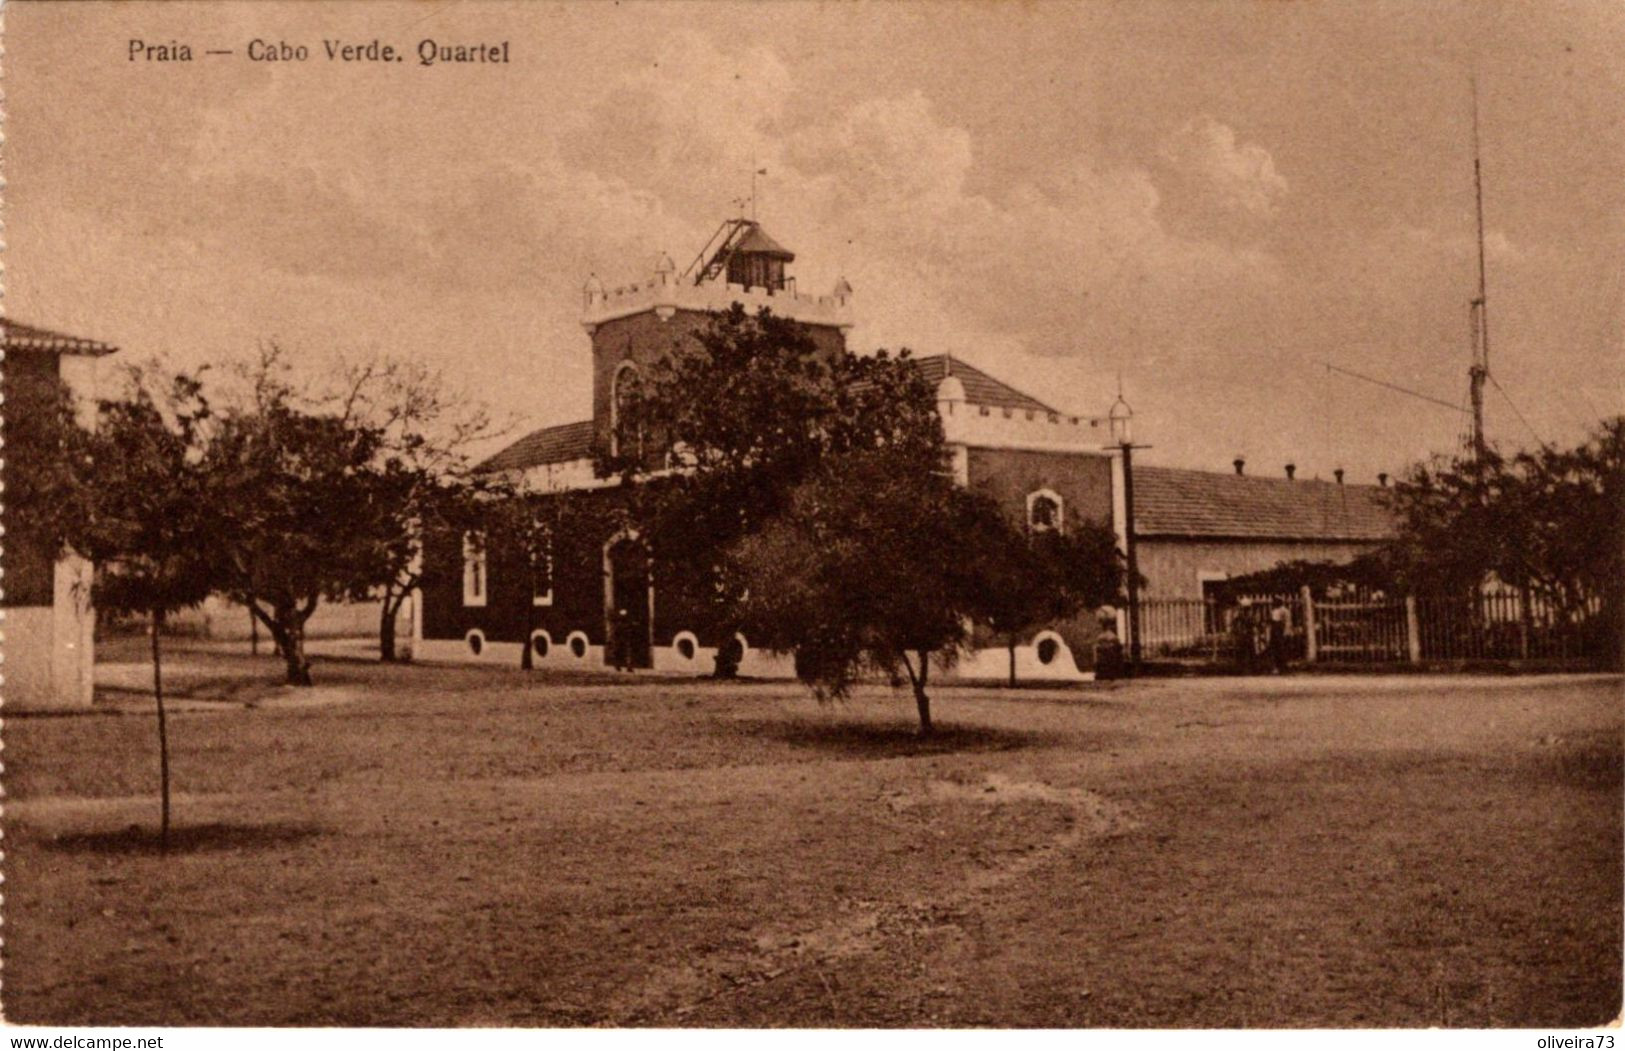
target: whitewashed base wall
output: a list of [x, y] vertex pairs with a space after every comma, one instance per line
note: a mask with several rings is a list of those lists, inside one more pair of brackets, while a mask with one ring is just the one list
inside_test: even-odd
[[[476, 656], [465, 639], [424, 639], [415, 644], [416, 659], [428, 662], [497, 666], [519, 668], [522, 652], [518, 642], [485, 642]], [[1079, 671], [1069, 648], [1057, 638], [1055, 652], [1047, 664], [1040, 659], [1038, 645], [1029, 644], [1016, 647], [1017, 676], [1020, 681], [1081, 682], [1095, 679], [1093, 671]], [[1009, 650], [1003, 647], [978, 649], [964, 656], [946, 673], [933, 668], [933, 677], [949, 681], [983, 680], [1004, 681], [1009, 677]], [[587, 645], [579, 658], [569, 649], [568, 640], [549, 640], [547, 656], [531, 655], [535, 669], [588, 672], [608, 670], [603, 645]], [[716, 648], [695, 646], [691, 658], [674, 646], [652, 648], [654, 674], [710, 676], [715, 668]], [[794, 679], [794, 657], [747, 647], [739, 669], [740, 676], [765, 679]]]

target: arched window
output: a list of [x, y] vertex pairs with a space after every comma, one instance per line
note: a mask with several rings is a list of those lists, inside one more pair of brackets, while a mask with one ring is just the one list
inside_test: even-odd
[[641, 417], [641, 376], [635, 363], [626, 360], [617, 367], [612, 379], [610, 397], [611, 454], [615, 456], [641, 455], [643, 440]]
[[1033, 533], [1063, 531], [1064, 502], [1058, 494], [1048, 489], [1041, 489], [1028, 494], [1026, 500], [1028, 530]]

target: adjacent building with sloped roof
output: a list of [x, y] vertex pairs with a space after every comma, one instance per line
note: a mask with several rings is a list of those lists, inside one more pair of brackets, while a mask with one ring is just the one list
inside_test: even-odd
[[1294, 560], [1344, 562], [1395, 536], [1395, 519], [1383, 502], [1381, 487], [1314, 480], [1299, 480], [1137, 465], [1134, 473], [1135, 529], [1138, 559], [1148, 598], [1202, 598], [1219, 581]]
[[[6, 705], [21, 708], [78, 707], [92, 704], [95, 616], [90, 601], [91, 565], [83, 559], [55, 550], [8, 514], [5, 522], [3, 598], [4, 693]], [[10, 320], [0, 320], [0, 348], [5, 352], [0, 377], [6, 419], [44, 408], [60, 382], [74, 396], [84, 423], [93, 422], [100, 359], [117, 351], [111, 344]]]

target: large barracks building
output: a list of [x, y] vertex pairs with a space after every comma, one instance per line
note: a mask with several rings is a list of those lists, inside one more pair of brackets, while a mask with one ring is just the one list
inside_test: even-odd
[[[703, 597], [693, 596], [683, 552], [651, 550], [634, 528], [622, 525], [551, 537], [546, 569], [537, 572], [503, 536], [430, 539], [413, 641], [420, 659], [519, 664], [526, 646], [536, 668], [601, 669], [613, 661], [610, 640], [634, 666], [667, 673], [710, 674], [719, 648], [729, 647], [743, 675], [789, 677], [793, 663], [711, 623]], [[615, 289], [587, 281], [582, 319], [593, 353], [592, 419], [537, 429], [488, 460], [482, 469], [518, 475], [532, 491], [594, 490], [606, 504], [625, 497], [619, 479], [594, 468], [615, 446], [619, 398], [635, 387], [639, 372], [735, 303], [799, 322], [820, 349], [842, 352], [853, 320], [853, 291], [842, 279], [827, 296], [802, 293], [786, 270], [795, 257], [751, 220], [726, 223], [691, 273], [681, 274], [665, 255], [643, 282]], [[1111, 525], [1122, 541], [1127, 535], [1121, 458], [1109, 449], [1105, 422], [1068, 414], [949, 355], [914, 359], [937, 393], [937, 403], [956, 481], [990, 494], [1030, 530], [1067, 529], [1088, 521]], [[1148, 581], [1158, 595], [1201, 598], [1203, 582], [1271, 566], [1283, 558], [1344, 557], [1386, 536], [1386, 525], [1363, 487], [1140, 468], [1133, 473], [1138, 507], [1151, 507], [1156, 535], [1141, 541], [1141, 560], [1169, 568], [1170, 579]], [[1027, 680], [1092, 678], [1098, 617], [1089, 614], [1034, 632], [1016, 646], [1016, 671]], [[1009, 674], [1009, 652], [1003, 639], [988, 638], [955, 667], [957, 677], [994, 678]]]

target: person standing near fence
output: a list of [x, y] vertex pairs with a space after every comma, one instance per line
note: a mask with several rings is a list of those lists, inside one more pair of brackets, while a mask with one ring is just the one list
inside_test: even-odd
[[1280, 674], [1286, 664], [1286, 638], [1290, 617], [1290, 610], [1284, 598], [1276, 595], [1269, 612], [1268, 635], [1268, 650], [1272, 674]]
[[1250, 598], [1242, 597], [1233, 613], [1230, 628], [1237, 667], [1243, 674], [1253, 674], [1257, 669], [1257, 628], [1255, 611]]

